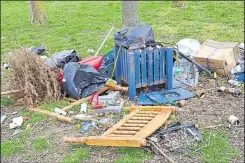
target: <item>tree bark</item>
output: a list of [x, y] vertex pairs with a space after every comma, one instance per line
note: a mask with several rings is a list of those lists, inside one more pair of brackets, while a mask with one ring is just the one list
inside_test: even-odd
[[33, 23], [41, 24], [45, 24], [46, 20], [46, 18], [44, 14], [43, 9], [42, 1], [29, 1], [30, 17], [30, 22]]
[[138, 19], [138, 2], [136, 1], [122, 1], [122, 19], [123, 27], [127, 27], [130, 26], [135, 25], [137, 24], [139, 20]]
[[172, 7], [175, 8], [181, 8], [185, 6], [184, 2], [182, 1], [172, 1]]

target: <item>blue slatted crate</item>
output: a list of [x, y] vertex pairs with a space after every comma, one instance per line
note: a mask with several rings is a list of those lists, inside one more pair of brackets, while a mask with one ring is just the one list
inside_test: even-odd
[[[114, 47], [114, 60], [116, 60], [118, 54], [119, 54], [118, 60], [116, 65], [115, 74], [116, 81], [120, 84], [122, 80], [129, 85], [129, 96], [130, 100], [134, 100], [136, 93], [136, 89], [139, 88], [161, 84], [166, 83], [166, 89], [170, 90], [172, 87], [173, 63], [173, 48], [155, 48], [151, 50], [146, 49], [144, 50], [128, 50], [124, 48]], [[120, 53], [117, 52], [120, 48]]]

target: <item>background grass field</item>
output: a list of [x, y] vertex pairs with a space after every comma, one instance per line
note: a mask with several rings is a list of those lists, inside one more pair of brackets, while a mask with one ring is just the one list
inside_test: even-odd
[[[13, 2], [1, 1], [1, 60], [3, 62], [9, 52], [16, 48], [37, 46], [42, 44], [46, 46], [49, 56], [55, 52], [70, 49], [74, 49], [82, 56], [87, 56], [87, 50], [91, 48], [97, 50], [110, 28], [114, 25], [114, 32], [122, 27], [121, 10], [121, 1], [109, 2], [88, 2], [84, 1], [78, 2], [44, 1], [44, 9], [47, 20], [45, 25], [30, 24], [28, 2]], [[152, 26], [156, 39], [159, 41], [174, 43], [186, 37], [196, 39], [202, 43], [207, 39], [213, 39], [219, 41], [229, 41], [244, 42], [244, 2], [240, 1], [221, 2], [219, 1], [214, 2], [208, 1], [185, 2], [186, 8], [171, 8], [171, 2], [147, 2], [139, 1], [139, 18], [141, 22]], [[209, 130], [207, 131], [202, 131], [204, 136], [204, 142], [196, 146], [201, 149], [193, 155], [199, 155], [203, 162], [208, 162], [212, 163], [221, 162], [228, 162], [229, 158], [240, 155], [228, 143], [229, 138], [226, 133]], [[39, 137], [28, 140], [28, 136], [31, 134], [32, 130], [25, 130], [24, 134], [19, 135], [17, 138], [2, 142], [1, 153], [2, 157], [16, 157], [16, 155], [21, 155], [30, 156], [36, 152], [47, 151], [51, 154], [56, 151], [53, 146], [51, 138]], [[115, 150], [119, 157], [113, 162], [140, 162], [151, 158], [151, 154], [143, 152], [141, 149], [123, 148], [119, 148]], [[63, 162], [81, 162], [82, 159], [89, 159], [91, 155], [89, 147], [80, 146], [74, 151], [64, 155]], [[34, 115], [28, 123], [35, 123], [48, 117], [24, 111], [20, 115]], [[113, 48], [113, 36], [112, 34], [99, 54], [103, 54]], [[1, 107], [12, 106], [14, 102], [6, 98], [1, 98]], [[51, 110], [56, 106], [64, 105], [64, 102], [51, 104], [43, 105], [43, 109]], [[30, 153], [25, 155], [28, 142], [32, 144], [28, 148]], [[207, 140], [209, 143], [207, 147]]]

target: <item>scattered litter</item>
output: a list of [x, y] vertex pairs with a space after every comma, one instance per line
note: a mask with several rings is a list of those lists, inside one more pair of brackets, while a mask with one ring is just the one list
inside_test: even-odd
[[82, 122], [81, 125], [82, 126], [81, 133], [83, 134], [87, 133], [87, 132], [90, 126], [91, 128], [92, 126], [98, 128], [96, 125], [97, 124], [93, 121], [89, 121], [89, 123], [87, 120], [86, 122]]
[[1, 115], [1, 124], [4, 122], [7, 117], [6, 115]]
[[198, 83], [199, 73], [198, 69], [191, 63], [186, 60], [187, 59], [182, 58], [180, 60], [179, 58], [180, 64], [178, 64], [178, 60], [177, 59], [174, 63], [173, 72], [173, 88], [184, 88], [188, 86], [192, 87], [196, 87]]
[[124, 102], [124, 101], [122, 98], [119, 106], [108, 106], [102, 109], [99, 109], [95, 110], [95, 113], [105, 113], [114, 112], [119, 113], [121, 110], [123, 106]]
[[1, 70], [5, 70], [9, 68], [9, 65], [5, 63], [2, 67], [1, 65]]
[[114, 91], [110, 92], [108, 95], [100, 96], [98, 97], [98, 101], [101, 102], [111, 105], [111, 104], [115, 104], [115, 103], [117, 99], [120, 95], [120, 92], [118, 91]]
[[186, 102], [186, 100], [181, 100], [177, 102], [176, 105], [177, 106], [180, 108], [183, 108], [181, 107], [185, 106]]
[[113, 50], [112, 50], [108, 52], [103, 56], [103, 58], [102, 63], [99, 70], [98, 71], [103, 75], [109, 78], [112, 76], [112, 77], [114, 77], [114, 73], [113, 76], [112, 73], [114, 65], [114, 57]]
[[204, 96], [204, 90], [197, 90], [196, 92], [196, 96], [200, 98], [203, 98]]
[[95, 92], [92, 96], [92, 97], [89, 102], [90, 106], [94, 109], [101, 109], [103, 106], [103, 102], [99, 102], [98, 98], [98, 94], [96, 93]]
[[23, 117], [22, 116], [20, 117], [13, 118], [12, 123], [9, 124], [9, 128], [12, 129], [17, 128], [15, 127], [20, 127], [22, 125], [23, 121]]
[[87, 111], [87, 103], [83, 103], [81, 104], [80, 113], [86, 113]]
[[53, 68], [57, 67], [56, 66], [55, 62], [50, 58], [46, 56], [40, 56], [40, 57], [44, 62], [47, 66], [49, 66]]
[[16, 111], [11, 114], [14, 115], [18, 113], [18, 111]]
[[236, 81], [231, 79], [231, 80], [228, 81], [229, 84], [233, 86], [240, 86], [242, 84], [240, 82]]
[[91, 55], [95, 52], [94, 49], [88, 49], [87, 51], [88, 55]]
[[238, 43], [234, 42], [219, 42], [211, 40], [206, 40], [200, 48], [200, 49], [196, 55], [194, 56], [194, 60], [198, 63], [217, 73], [219, 75], [228, 76], [228, 75], [233, 67], [236, 66], [236, 61], [237, 59], [240, 54], [239, 50]]
[[193, 135], [194, 138], [198, 141], [202, 140], [202, 137], [200, 132], [195, 126], [193, 123], [185, 123], [187, 122], [183, 123], [177, 122], [176, 123], [168, 125], [168, 128], [166, 129], [162, 129], [158, 131], [157, 130], [155, 134], [152, 135], [155, 136], [162, 135], [176, 131], [183, 129], [187, 129], [190, 134]]
[[79, 120], [85, 121], [89, 121], [93, 120], [91, 115], [81, 114], [76, 114], [78, 115], [74, 115], [73, 118]]
[[239, 125], [240, 122], [238, 117], [234, 116], [235, 115], [231, 115], [228, 117], [228, 121], [232, 124], [237, 125]]
[[227, 87], [222, 86], [218, 88], [218, 92], [225, 92], [226, 88]]
[[110, 123], [108, 122], [111, 121], [107, 118], [102, 118], [98, 121], [102, 124]]
[[134, 46], [138, 48], [139, 47], [146, 47], [146, 44], [150, 43], [154, 43], [155, 41], [154, 32], [153, 34], [152, 28], [151, 26], [143, 24], [143, 23], [136, 24], [138, 25], [127, 27], [129, 28], [124, 28], [114, 33], [114, 44], [119, 47], [121, 46], [127, 48]]
[[197, 40], [192, 39], [188, 38], [184, 38], [186, 39], [183, 39], [177, 42], [176, 44], [178, 48], [179, 51], [183, 54], [188, 57], [191, 56], [189, 57], [194, 57], [199, 50], [201, 45], [200, 44]]
[[63, 51], [54, 53], [51, 58], [53, 60], [57, 67], [63, 68], [65, 64], [69, 63], [70, 62], [78, 62], [79, 60], [79, 54], [76, 54], [78, 53], [74, 50], [65, 50]]
[[30, 129], [31, 128], [31, 124], [27, 124], [26, 129]]
[[84, 65], [88, 65], [92, 67], [97, 70], [99, 69], [102, 63], [103, 56], [89, 56], [85, 58], [84, 57], [81, 61], [77, 62]]
[[23, 120], [29, 120], [31, 118], [30, 115], [27, 115], [23, 117]]
[[92, 94], [100, 89], [104, 87], [104, 85], [108, 79], [105, 77], [99, 74], [99, 72], [92, 67], [88, 65], [79, 64], [74, 62], [70, 62], [72, 63], [67, 63], [64, 67], [63, 79], [67, 81], [62, 83], [62, 87], [65, 92], [71, 97], [75, 99], [78, 99], [86, 97]]
[[67, 115], [67, 112], [66, 112], [59, 108], [56, 108], [55, 107], [54, 112], [60, 115], [65, 115], [63, 116]]
[[42, 46], [33, 47], [29, 48], [30, 51], [38, 55], [42, 55], [45, 51], [45, 48], [41, 45]]
[[21, 132], [23, 131], [21, 129], [17, 129], [15, 130], [14, 130], [13, 134], [10, 136], [14, 136], [20, 133]]
[[162, 104], [177, 101], [194, 97], [195, 95], [194, 93], [190, 92], [187, 90], [183, 88], [177, 88], [179, 89], [165, 90], [157, 92], [147, 93], [141, 93], [138, 98], [137, 104], [140, 105], [152, 105], [157, 104], [155, 103]]

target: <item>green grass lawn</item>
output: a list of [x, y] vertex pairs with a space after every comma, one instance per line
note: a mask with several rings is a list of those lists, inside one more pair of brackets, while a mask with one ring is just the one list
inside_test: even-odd
[[[1, 57], [15, 48], [23, 46], [27, 47], [36, 46], [42, 44], [46, 46], [49, 54], [67, 49], [75, 49], [82, 56], [86, 56], [89, 48], [97, 49], [112, 26], [115, 26], [114, 31], [120, 29], [122, 23], [121, 16], [121, 2], [64, 2], [54, 1], [52, 2], [44, 1], [44, 9], [47, 19], [47, 23], [42, 26], [29, 23], [29, 13], [28, 2], [9, 2], [5, 1], [1, 3]], [[208, 39], [212, 39], [220, 41], [233, 41], [242, 42], [244, 29], [244, 2], [207, 2], [203, 1], [193, 2], [186, 2], [186, 8], [171, 8], [171, 2], [147, 2], [139, 1], [139, 18], [141, 22], [151, 25], [157, 39], [166, 42], [175, 43], [180, 39], [188, 37], [196, 39], [202, 42]], [[111, 35], [101, 51], [102, 54], [110, 50], [113, 46], [113, 35]]]
[[[28, 2], [13, 2], [1, 1], [1, 59], [3, 61], [9, 52], [16, 48], [37, 46], [42, 44], [46, 46], [48, 54], [52, 54], [55, 52], [70, 49], [74, 49], [82, 56], [87, 56], [87, 50], [91, 48], [97, 50], [110, 28], [114, 25], [114, 32], [120, 29], [122, 25], [121, 2], [98, 2], [78, 2], [44, 1], [44, 9], [47, 20], [45, 25], [30, 24]], [[229, 41], [244, 42], [244, 2], [232, 1], [222, 2], [216, 1], [207, 1], [185, 2], [186, 8], [171, 8], [171, 2], [147, 2], [139, 1], [139, 16], [140, 22], [151, 25], [153, 29], [157, 41], [174, 43], [186, 37], [196, 39], [202, 43], [207, 39], [211, 39], [219, 41]], [[235, 157], [238, 155], [228, 144], [227, 137], [222, 134], [213, 132], [211, 136], [205, 132], [204, 139], [209, 141], [208, 145], [201, 148], [198, 152], [204, 162], [217, 162], [217, 159], [227, 162], [230, 157]], [[134, 150], [126, 148], [119, 148], [116, 152], [122, 156], [118, 158], [114, 162], [140, 162], [151, 158], [151, 154], [145, 153], [139, 149]], [[25, 150], [26, 138], [21, 137], [20, 139], [12, 140], [7, 141], [1, 144], [2, 146], [1, 152], [2, 156], [10, 156]], [[63, 162], [77, 162], [90, 157], [90, 151], [86, 148], [80, 148], [64, 157]], [[50, 148], [49, 142], [45, 139], [41, 137], [32, 141], [32, 145], [33, 151], [45, 150]], [[44, 119], [46, 116], [25, 111], [23, 115], [31, 114], [32, 118], [27, 123], [33, 123]], [[100, 54], [103, 54], [113, 48], [113, 35], [111, 35], [102, 49]], [[41, 106], [44, 109], [51, 110], [55, 107], [61, 107], [67, 103], [64, 102], [60, 103], [49, 104]], [[11, 100], [5, 98], [1, 100], [1, 106], [10, 106], [15, 103]]]

